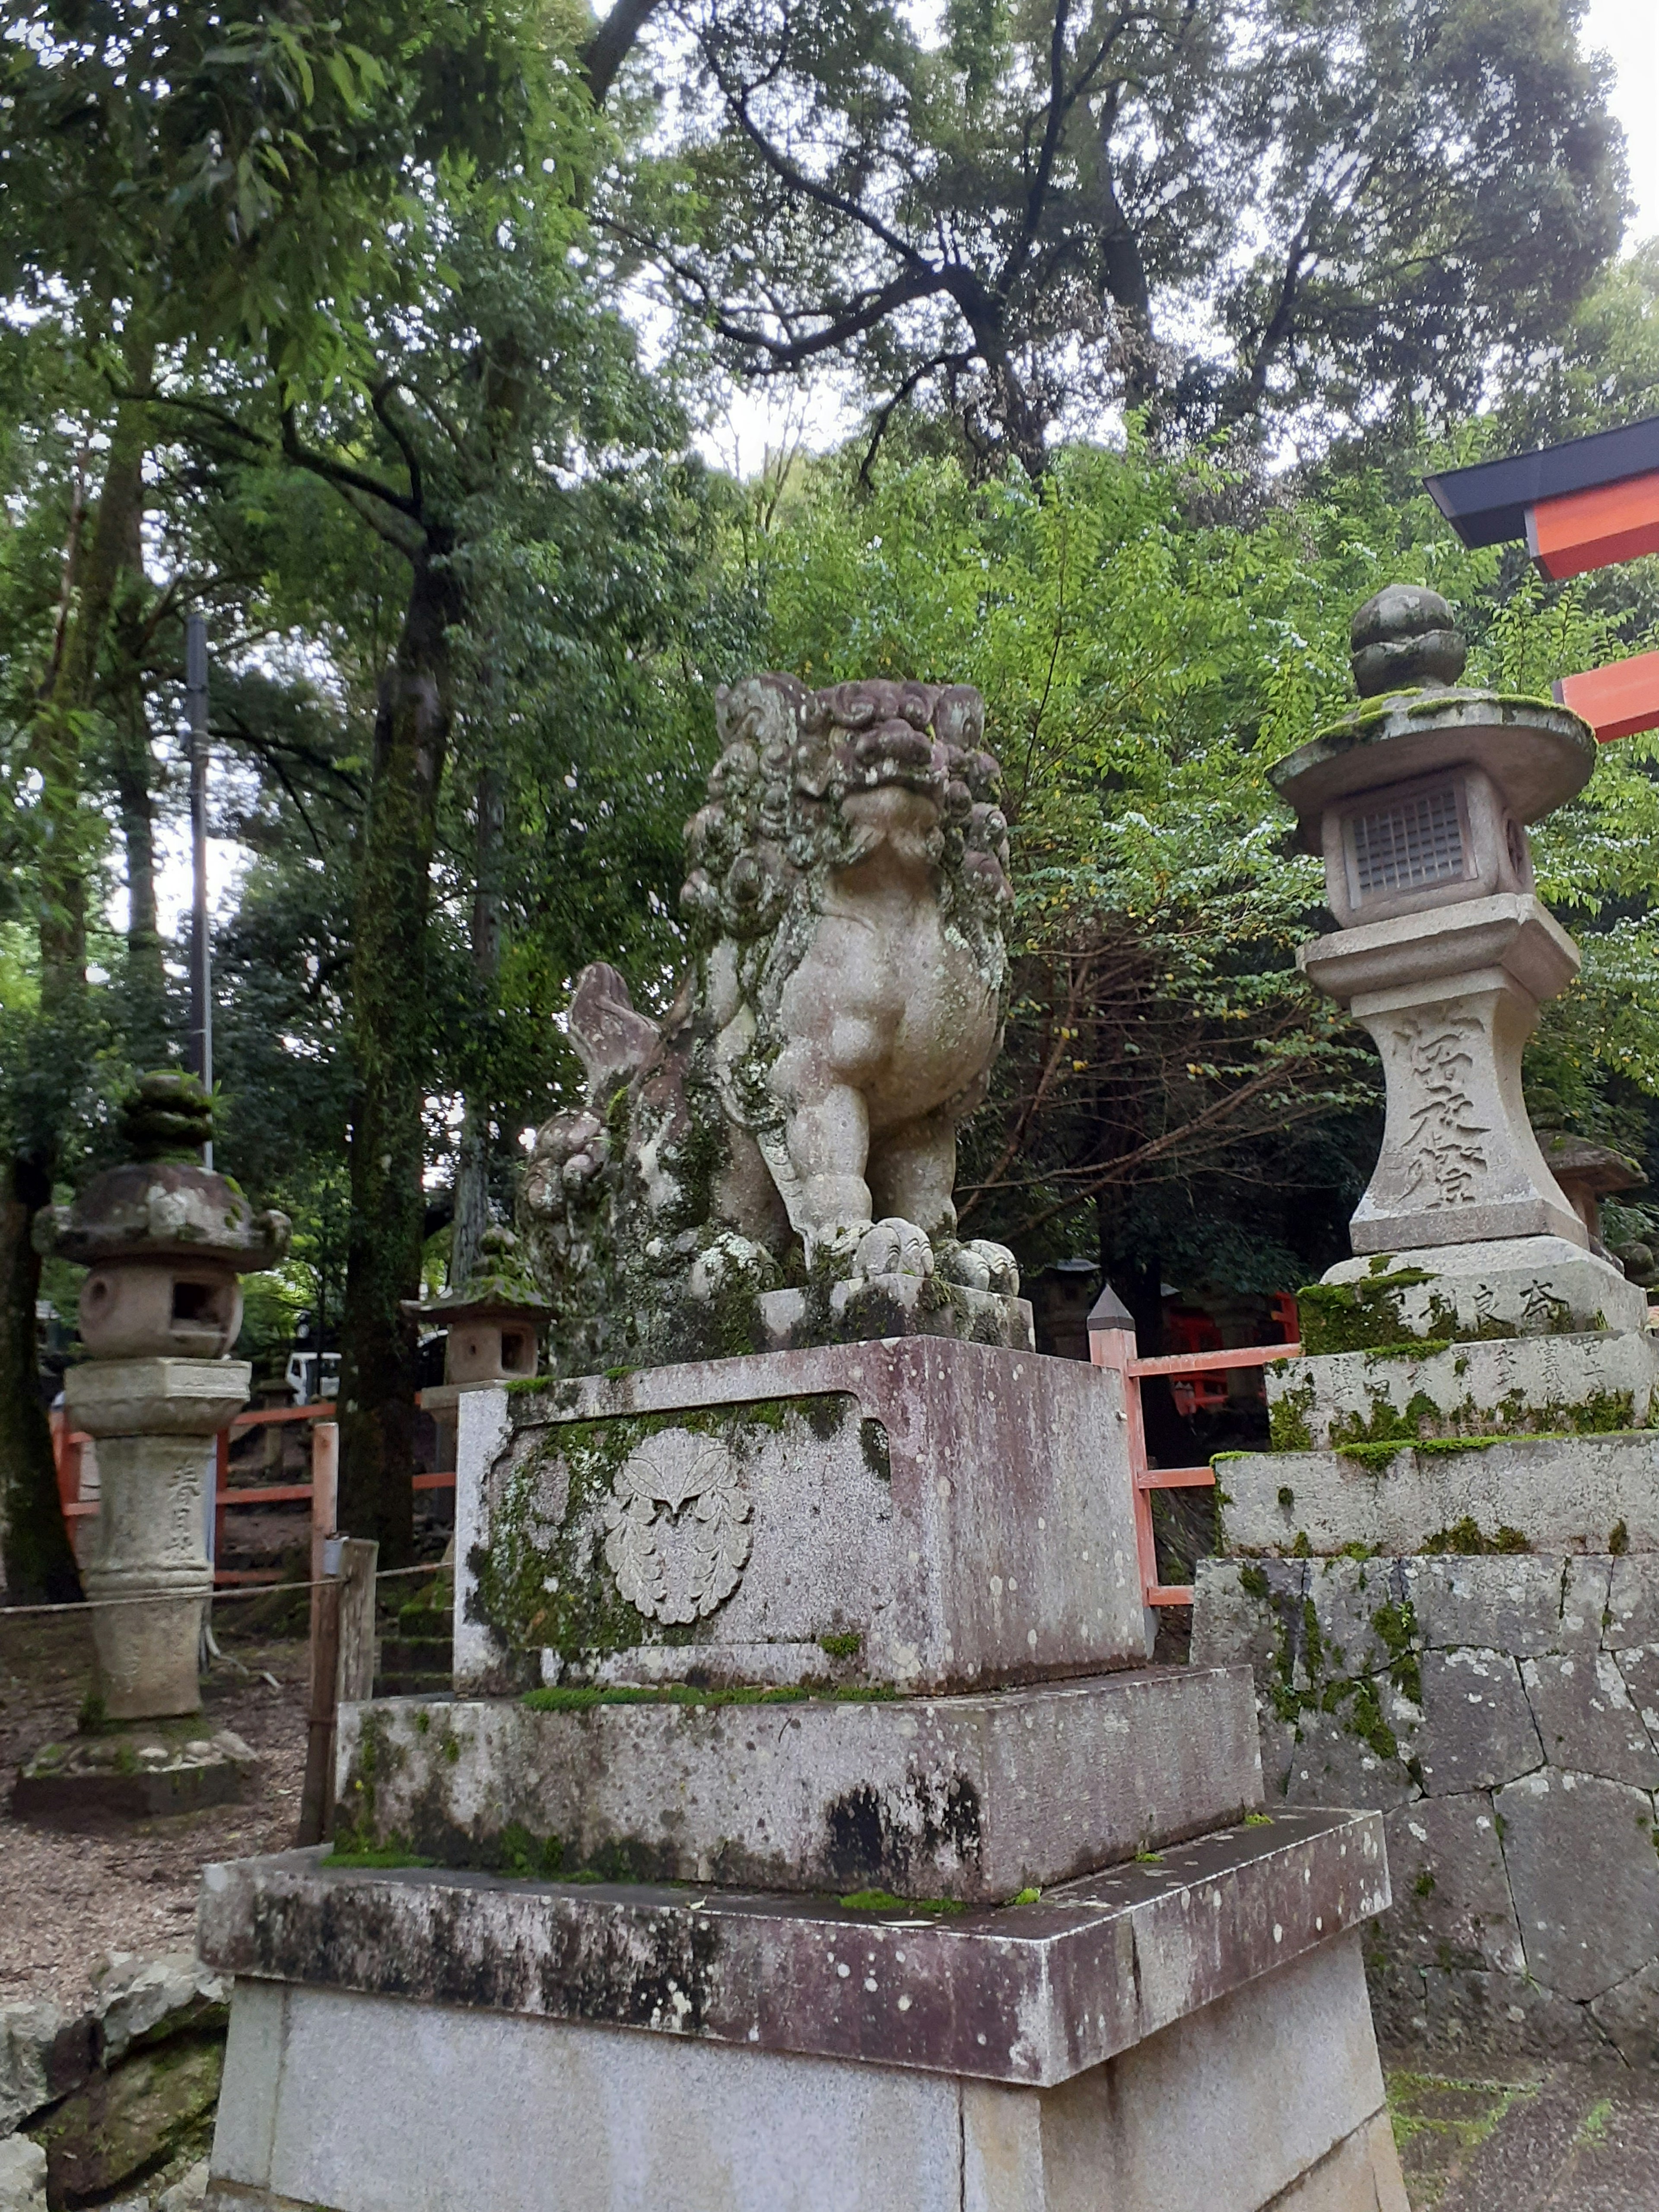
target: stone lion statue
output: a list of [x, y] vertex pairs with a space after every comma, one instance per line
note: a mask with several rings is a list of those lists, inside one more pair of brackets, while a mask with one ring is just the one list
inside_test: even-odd
[[602, 963], [582, 972], [568, 1013], [568, 1031], [588, 1077], [584, 1106], [554, 1116], [538, 1133], [522, 1194], [525, 1226], [556, 1308], [556, 1347], [565, 1367], [640, 1353], [662, 1358], [753, 1348], [754, 1300], [793, 1279], [802, 1288], [907, 1275], [1012, 1297], [1019, 1287], [1012, 1254], [988, 1241], [959, 1242], [953, 1200], [957, 1124], [981, 1101], [1002, 1036], [1007, 842], [997, 761], [982, 750], [983, 702], [971, 688], [873, 680], [812, 691], [789, 676], [763, 673], [716, 694], [721, 753], [685, 835], [690, 871], [681, 895], [696, 957], [660, 1024], [634, 1008], [623, 976]]

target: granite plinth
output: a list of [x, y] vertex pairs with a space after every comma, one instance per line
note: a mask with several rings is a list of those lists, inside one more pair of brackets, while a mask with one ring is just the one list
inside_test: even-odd
[[12, 1809], [20, 1818], [40, 1817], [72, 1825], [112, 1814], [131, 1818], [147, 1818], [187, 1812], [233, 1799], [240, 1794], [258, 1763], [252, 1750], [230, 1729], [184, 1735], [139, 1726], [43, 1747], [19, 1768], [12, 1791]]
[[565, 1873], [595, 1867], [638, 1878], [1000, 1902], [1237, 1819], [1261, 1802], [1254, 1701], [1249, 1671], [1169, 1668], [997, 1693], [939, 1699], [709, 1705], [614, 1704], [547, 1712], [507, 1700], [429, 1705], [411, 1698], [341, 1709], [339, 1805], [358, 1844], [401, 1846], [447, 1865], [503, 1866], [515, 1852]]
[[1617, 1267], [1577, 1243], [1551, 1234], [1402, 1249], [1339, 1263], [1328, 1271], [1322, 1282], [1346, 1294], [1342, 1323], [1364, 1331], [1346, 1341], [1382, 1346], [1416, 1337], [1476, 1341], [1492, 1337], [1643, 1331], [1647, 1325], [1648, 1293]]
[[908, 1337], [640, 1370], [503, 1393], [471, 1392], [459, 1407], [455, 1683], [461, 1692], [520, 1688], [529, 1680], [873, 1685], [925, 1693], [1080, 1674], [1143, 1662], [1147, 1650], [1119, 1377], [1081, 1363], [931, 1337]]
[[1650, 1430], [1623, 1433], [1550, 1436], [1451, 1437], [1428, 1442], [1354, 1445], [1345, 1450], [1298, 1450], [1219, 1455], [1216, 1463], [1225, 1549], [1235, 1555], [1304, 1550], [1333, 1556], [1355, 1545], [1390, 1557], [1424, 1552], [1492, 1550], [1659, 1552], [1659, 1441]]
[[1265, 1376], [1273, 1439], [1279, 1447], [1339, 1448], [1346, 1443], [1490, 1434], [1594, 1432], [1646, 1427], [1652, 1419], [1659, 1382], [1659, 1343], [1646, 1328], [1614, 1334], [1555, 1335], [1424, 1346], [1420, 1354], [1408, 1346], [1293, 1358], [1273, 1364]]
[[412, 2021], [409, 2005], [329, 1990], [237, 1984], [207, 2212], [1407, 2212], [1368, 2017], [1355, 1938], [1348, 1936], [1249, 1984], [1059, 2088], [1031, 2087], [434, 2007]]
[[1071, 2080], [1245, 1984], [1319, 1948], [1386, 1908], [1389, 1894], [1379, 1816], [1290, 1809], [1060, 1887], [1033, 1904], [939, 1917], [905, 1910], [860, 1911], [816, 1899], [758, 1893], [523, 1881], [461, 1870], [331, 1868], [318, 1851], [289, 1852], [205, 1869], [198, 1913], [198, 1948], [207, 1963], [236, 1976], [648, 2032], [655, 2034], [1046, 2087]]
[[1035, 1352], [1034, 1321], [1029, 1300], [945, 1282], [937, 1275], [890, 1273], [836, 1281], [820, 1296], [794, 1288], [762, 1293], [756, 1304], [769, 1347], [783, 1351], [836, 1340], [868, 1340], [911, 1334], [945, 1337], [1020, 1352]]

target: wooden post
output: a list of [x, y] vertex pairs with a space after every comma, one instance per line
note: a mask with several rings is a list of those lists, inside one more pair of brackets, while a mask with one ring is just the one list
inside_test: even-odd
[[337, 1423], [319, 1419], [313, 1425], [312, 1443], [311, 1580], [319, 1581], [324, 1574], [322, 1547], [337, 1530], [339, 1448]]
[[372, 1698], [375, 1666], [375, 1602], [378, 1544], [371, 1540], [348, 1538], [341, 1540], [341, 1589], [337, 1676], [337, 1704], [363, 1702]]
[[325, 1841], [331, 1830], [333, 1808], [333, 1753], [339, 1663], [342, 1585], [339, 1572], [344, 1539], [325, 1539], [322, 1547], [323, 1579], [312, 1593], [311, 1672], [307, 1756], [297, 1842], [302, 1846]]

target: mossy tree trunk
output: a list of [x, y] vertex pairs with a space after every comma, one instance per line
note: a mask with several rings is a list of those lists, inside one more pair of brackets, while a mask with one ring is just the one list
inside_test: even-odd
[[15, 1601], [58, 1601], [80, 1595], [74, 1556], [59, 1504], [49, 1425], [40, 1395], [36, 1319], [41, 1265], [32, 1243], [35, 1215], [52, 1201], [71, 1078], [77, 1059], [85, 992], [88, 840], [97, 823], [81, 799], [81, 744], [86, 716], [96, 702], [100, 668], [120, 576], [141, 526], [148, 426], [143, 406], [126, 402], [118, 410], [95, 516], [76, 518], [66, 557], [65, 592], [51, 664], [40, 689], [30, 738], [30, 761], [40, 778], [35, 885], [42, 1002], [36, 1071], [0, 1181], [0, 1501], [3, 1502], [7, 1592]]
[[385, 1565], [406, 1565], [411, 1553], [416, 1328], [401, 1304], [418, 1294], [424, 1226], [422, 1117], [429, 1054], [427, 998], [427, 939], [437, 804], [452, 714], [453, 674], [449, 631], [462, 617], [461, 591], [447, 563], [448, 539], [434, 531], [417, 553], [402, 635], [380, 690], [372, 777], [355, 906], [351, 1011], [356, 1090], [350, 1144], [351, 1222], [342, 1339], [340, 1522], [345, 1530], [378, 1540]]

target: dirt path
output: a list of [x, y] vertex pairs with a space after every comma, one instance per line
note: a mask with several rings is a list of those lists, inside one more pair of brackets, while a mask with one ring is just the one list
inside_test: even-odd
[[82, 1831], [15, 1818], [9, 1809], [10, 1781], [17, 1763], [43, 1743], [71, 1736], [90, 1675], [90, 1644], [84, 1614], [12, 1620], [0, 1609], [0, 2000], [49, 1996], [72, 2006], [86, 1994], [90, 1972], [109, 1949], [163, 1950], [191, 1943], [198, 1869], [210, 1861], [288, 1847], [295, 1841], [304, 1760], [306, 1646], [303, 1643], [225, 1640], [225, 1658], [213, 1666], [204, 1685], [205, 1710], [214, 1726], [228, 1726], [261, 1755], [258, 1777], [244, 1801], [191, 1814], [141, 1821], [108, 1821]]

